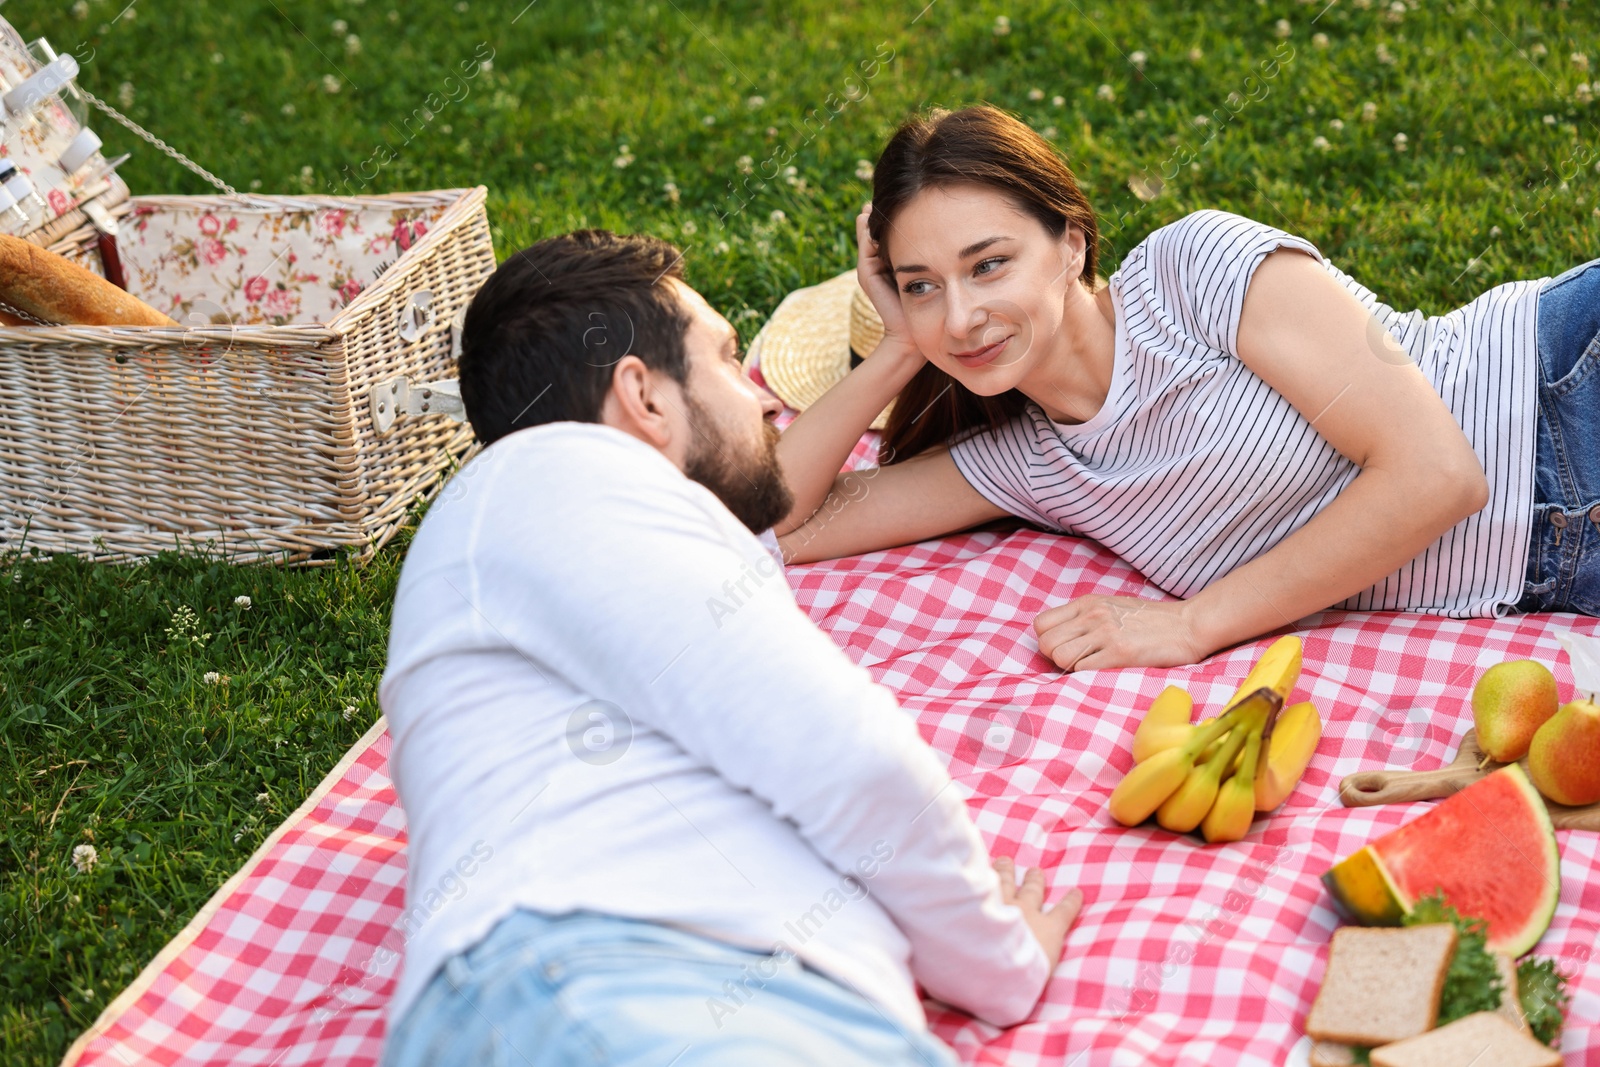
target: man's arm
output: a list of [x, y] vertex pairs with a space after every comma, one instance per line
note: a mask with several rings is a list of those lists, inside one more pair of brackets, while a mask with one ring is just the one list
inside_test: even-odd
[[870, 891], [911, 941], [915, 975], [930, 993], [1002, 1027], [1028, 1016], [1048, 977], [1050, 963], [1016, 907], [1006, 902], [984, 846], [944, 768], [889, 692], [843, 654], [797, 607], [776, 566], [711, 499], [658, 456], [621, 441], [601, 443], [567, 470], [545, 464], [530, 495], [524, 469], [502, 462], [478, 488], [492, 501], [475, 559], [478, 611], [505, 639], [635, 720], [660, 730], [731, 783], [763, 799], [839, 871], [848, 871], [880, 841], [895, 850], [871, 880]]

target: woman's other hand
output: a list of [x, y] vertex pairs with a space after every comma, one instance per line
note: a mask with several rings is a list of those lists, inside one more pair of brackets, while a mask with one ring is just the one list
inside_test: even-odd
[[857, 279], [870, 299], [884, 325], [885, 335], [878, 347], [878, 351], [895, 349], [907, 355], [920, 354], [910, 334], [890, 268], [869, 232], [868, 223], [871, 213], [871, 203], [867, 202], [856, 218], [856, 232], [858, 247]]
[[1214, 650], [1200, 647], [1192, 622], [1188, 602], [1088, 594], [1040, 613], [1033, 622], [1041, 653], [1065, 671], [1103, 668], [1180, 666], [1194, 664]]

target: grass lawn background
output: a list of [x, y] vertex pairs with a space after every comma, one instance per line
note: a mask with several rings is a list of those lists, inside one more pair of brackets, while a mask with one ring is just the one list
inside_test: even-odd
[[[1102, 273], [1153, 229], [1202, 206], [1230, 209], [1308, 237], [1332, 260], [1397, 307], [1444, 312], [1499, 282], [1552, 274], [1600, 254], [1600, 108], [1579, 85], [1600, 84], [1600, 30], [1600, 16], [1582, 4], [1468, 0], [1459, 3], [1137, 2], [738, 3], [525, 1], [401, 4], [394, 0], [196, 2], [123, 6], [125, 0], [7, 4], [0, 15], [82, 61], [81, 82], [239, 188], [271, 193], [404, 191], [485, 183], [498, 254], [579, 225], [653, 232], [687, 249], [687, 277], [749, 337], [785, 293], [852, 265], [852, 217], [869, 190], [866, 164], [909, 110], [987, 101], [1013, 110], [1063, 148], [1103, 222]], [[49, 1065], [327, 771], [376, 716], [390, 599], [407, 540], [403, 535], [372, 564], [296, 571], [170, 557], [132, 568], [0, 556], [0, 1036], [0, 1063]], [[136, 193], [210, 193], [208, 185], [101, 116], [95, 119], [110, 150], [135, 152], [122, 171]], [[1129, 190], [1134, 175], [1165, 177], [1163, 195], [1146, 203]], [[93, 845], [99, 862], [85, 873], [71, 862], [75, 846]]]

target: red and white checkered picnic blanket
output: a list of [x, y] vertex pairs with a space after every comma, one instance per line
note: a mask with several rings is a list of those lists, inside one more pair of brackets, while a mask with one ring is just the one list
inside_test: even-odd
[[[1565, 629], [1600, 635], [1600, 621], [1564, 614], [1461, 621], [1411, 614], [1330, 612], [1301, 621], [1305, 667], [1294, 699], [1313, 699], [1326, 722], [1324, 739], [1299, 789], [1241, 843], [1212, 847], [1156, 829], [1125, 829], [1108, 820], [1105, 799], [1130, 764], [1129, 741], [1143, 709], [1166, 684], [1183, 684], [1207, 710], [1222, 706], [1275, 633], [1187, 668], [1103, 670], [1063, 676], [1038, 653], [1030, 622], [1042, 608], [1088, 593], [1164, 597], [1137, 573], [1092, 541], [1021, 530], [977, 533], [789, 571], [801, 605], [849, 654], [896, 691], [948, 764], [992, 850], [1049, 870], [1055, 895], [1082, 886], [1087, 900], [1053, 979], [1030, 1021], [1004, 1032], [931, 1004], [932, 1025], [966, 1063], [1095, 1067], [1130, 1064], [1282, 1065], [1296, 1048], [1338, 918], [1318, 878], [1336, 860], [1425, 809], [1425, 804], [1346, 810], [1336, 798], [1339, 779], [1362, 768], [1444, 765], [1471, 722], [1469, 690], [1483, 668], [1506, 659], [1532, 657], [1551, 665], [1568, 695], [1572, 676], [1553, 634]], [[405, 866], [405, 826], [385, 767], [388, 739], [379, 723], [68, 1053], [66, 1065], [182, 1064], [369, 1065], [378, 1060], [394, 975], [372, 965], [382, 948], [398, 946]], [[1600, 1065], [1600, 961], [1593, 960], [1600, 923], [1600, 834], [1560, 832], [1563, 882], [1559, 909], [1537, 951], [1561, 958], [1575, 993], [1563, 1044], [1568, 1064]]]

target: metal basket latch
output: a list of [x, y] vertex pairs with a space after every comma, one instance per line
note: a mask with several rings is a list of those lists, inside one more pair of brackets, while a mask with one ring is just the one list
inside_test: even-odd
[[386, 382], [375, 386], [369, 392], [370, 411], [375, 430], [380, 437], [387, 435], [400, 415], [443, 415], [456, 422], [464, 422], [466, 417], [457, 379], [443, 379], [414, 385], [405, 376], [398, 376]]

